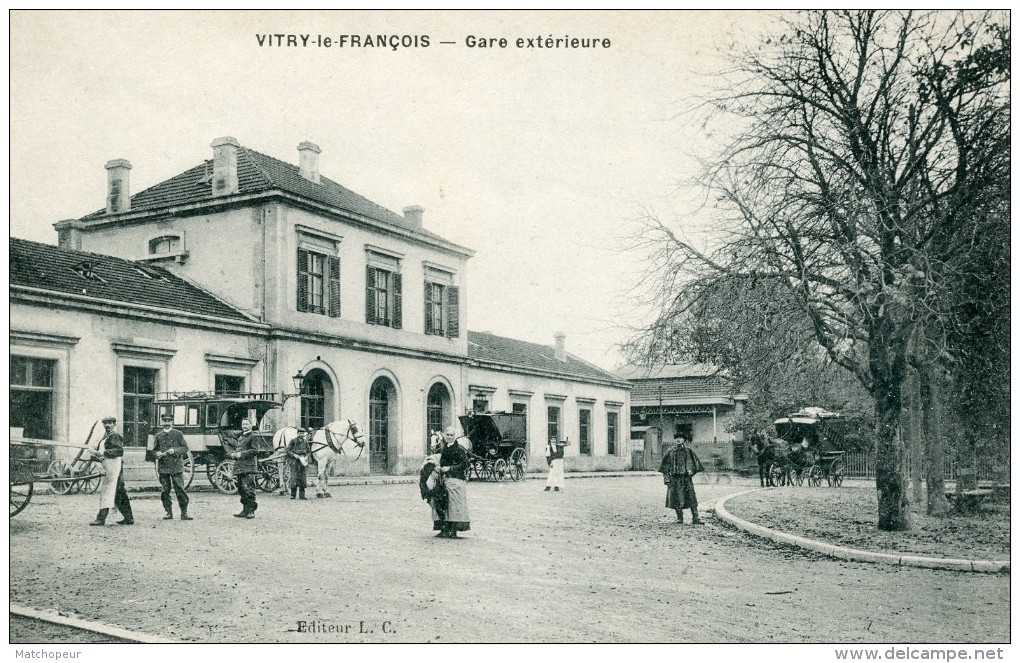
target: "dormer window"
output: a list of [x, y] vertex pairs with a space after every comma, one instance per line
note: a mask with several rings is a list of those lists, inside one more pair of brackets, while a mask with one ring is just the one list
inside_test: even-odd
[[183, 264], [190, 253], [185, 249], [184, 233], [179, 231], [165, 232], [149, 238], [145, 245], [145, 254], [141, 261], [146, 262], [176, 261]]
[[165, 255], [175, 253], [180, 251], [181, 240], [179, 236], [167, 235], [150, 240], [149, 245], [149, 255]]

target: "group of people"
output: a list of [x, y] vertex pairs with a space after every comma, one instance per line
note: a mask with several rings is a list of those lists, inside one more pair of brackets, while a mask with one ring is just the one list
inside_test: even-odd
[[[431, 505], [434, 530], [439, 538], [458, 538], [458, 532], [470, 530], [466, 485], [469, 462], [468, 452], [457, 441], [456, 428], [448, 427], [444, 432], [439, 447], [426, 457], [420, 475], [421, 496]], [[176, 495], [182, 521], [194, 520], [188, 513], [189, 500], [183, 480], [184, 462], [188, 449], [182, 433], [173, 427], [173, 415], [166, 414], [161, 417], [163, 427], [154, 437], [154, 443], [146, 458], [156, 462], [161, 489], [160, 498], [165, 511], [164, 520], [174, 519], [171, 492]], [[123, 517], [116, 524], [133, 526], [134, 520], [130, 500], [124, 484], [122, 461], [124, 446], [123, 437], [115, 431], [116, 417], [109, 416], [101, 419], [106, 433], [92, 453], [92, 459], [103, 463], [105, 473], [100, 486], [100, 509], [91, 526], [104, 526], [111, 509], [117, 508]], [[684, 522], [683, 509], [690, 509], [693, 524], [702, 524], [692, 477], [705, 469], [683, 434], [677, 436], [674, 446], [664, 454], [659, 469], [667, 486], [666, 507], [675, 510], [678, 522]], [[254, 477], [257, 472], [258, 445], [251, 421], [245, 419], [228, 457], [234, 460], [234, 471], [242, 508], [234, 517], [252, 520], [258, 507]], [[286, 451], [290, 480], [290, 499], [306, 499], [307, 467], [311, 451], [306, 429], [299, 429], [297, 437], [289, 442]], [[549, 468], [545, 491], [561, 491], [564, 483], [564, 443], [551, 436], [548, 444], [546, 458]]]
[[[161, 415], [162, 429], [155, 434], [152, 448], [146, 451], [146, 460], [155, 461], [161, 489], [160, 498], [165, 511], [164, 520], [174, 520], [172, 493], [176, 496], [182, 522], [193, 520], [188, 511], [190, 501], [184, 483], [184, 461], [188, 454], [188, 448], [182, 433], [174, 427], [172, 414]], [[112, 415], [102, 419], [105, 434], [91, 454], [92, 459], [103, 464], [104, 472], [99, 491], [100, 509], [91, 526], [104, 526], [111, 509], [116, 508], [122, 517], [118, 525], [134, 525], [134, 517], [123, 474], [124, 439], [115, 429], [117, 421]], [[226, 455], [234, 461], [234, 470], [242, 511], [233, 515], [238, 518], [253, 519], [258, 508], [255, 481], [257, 470], [258, 440], [250, 419], [240, 421], [241, 431], [233, 440], [233, 450]], [[289, 442], [286, 453], [289, 470], [291, 498], [304, 500], [307, 483], [306, 470], [311, 451], [306, 429], [301, 429], [297, 437]]]

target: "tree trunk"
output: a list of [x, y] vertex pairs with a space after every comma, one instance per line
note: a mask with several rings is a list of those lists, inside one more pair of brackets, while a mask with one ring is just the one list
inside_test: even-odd
[[926, 470], [927, 496], [927, 515], [942, 515], [949, 511], [949, 505], [945, 495], [944, 472], [946, 423], [943, 414], [943, 403], [944, 393], [939, 372], [930, 367], [926, 367], [918, 373], [923, 412]]
[[877, 316], [869, 334], [869, 362], [872, 378], [872, 391], [875, 401], [876, 425], [876, 486], [878, 494], [878, 529], [885, 531], [904, 531], [910, 529], [910, 508], [903, 468], [904, 455], [901, 441], [898, 432], [902, 408], [902, 390], [906, 367], [906, 329], [897, 330], [892, 320]]
[[928, 459], [926, 453], [927, 430], [922, 431], [922, 415], [923, 403], [919, 393], [919, 384], [920, 380], [919, 371], [911, 368], [908, 372], [908, 378], [905, 385], [908, 390], [908, 429], [910, 456], [910, 472], [912, 492], [912, 502], [919, 507], [924, 503], [924, 496], [922, 484], [923, 468], [928, 465]]

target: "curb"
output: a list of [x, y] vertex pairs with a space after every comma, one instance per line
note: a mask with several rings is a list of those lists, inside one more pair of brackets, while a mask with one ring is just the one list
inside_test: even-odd
[[177, 644], [178, 641], [128, 630], [118, 627], [68, 616], [52, 612], [44, 612], [10, 603], [10, 614], [19, 616], [105, 635], [132, 642], [151, 644]]
[[794, 546], [814, 551], [830, 557], [843, 560], [958, 571], [986, 573], [1010, 573], [1010, 561], [974, 560], [929, 557], [876, 552], [844, 547], [775, 530], [742, 519], [730, 513], [725, 507], [727, 500], [765, 489], [755, 487], [754, 489], [732, 494], [721, 498], [714, 506], [715, 513], [722, 520], [739, 529], [754, 535], [780, 543]]

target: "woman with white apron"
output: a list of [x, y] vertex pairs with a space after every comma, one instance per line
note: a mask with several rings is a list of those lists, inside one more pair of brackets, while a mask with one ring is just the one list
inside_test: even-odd
[[123, 517], [117, 524], [130, 525], [134, 524], [132, 511], [122, 475], [123, 437], [114, 430], [117, 419], [111, 416], [103, 418], [102, 422], [106, 433], [100, 442], [97, 451], [92, 454], [93, 460], [102, 462], [105, 473], [101, 481], [99, 492], [100, 498], [100, 509], [95, 521], [91, 522], [90, 526], [103, 526], [111, 508], [117, 507]]

